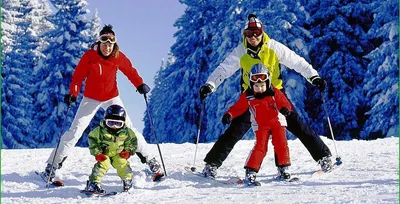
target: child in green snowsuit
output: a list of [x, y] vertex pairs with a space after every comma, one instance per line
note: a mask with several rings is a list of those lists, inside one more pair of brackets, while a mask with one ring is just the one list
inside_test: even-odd
[[133, 131], [125, 125], [125, 121], [126, 113], [123, 107], [116, 105], [112, 105], [106, 109], [104, 120], [99, 123], [101, 124], [88, 134], [90, 152], [95, 158], [97, 162], [94, 166], [85, 190], [97, 193], [105, 193], [105, 191], [101, 188], [100, 183], [103, 177], [110, 167], [111, 164], [117, 171], [118, 176], [122, 179], [123, 183], [124, 191], [128, 191], [132, 186], [132, 180], [133, 172], [127, 159], [136, 152], [137, 146], [137, 139]]

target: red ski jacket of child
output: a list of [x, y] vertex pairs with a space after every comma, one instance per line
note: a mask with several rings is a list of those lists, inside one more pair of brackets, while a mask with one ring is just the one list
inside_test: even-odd
[[292, 111], [292, 107], [290, 103], [286, 97], [281, 91], [274, 87], [265, 93], [266, 96], [260, 99], [256, 98], [252, 90], [249, 89], [243, 93], [241, 95], [238, 101], [232, 106], [228, 109], [227, 113], [231, 114], [233, 118], [237, 117], [249, 109], [251, 113], [251, 119], [253, 130], [256, 131], [260, 128], [268, 128], [274, 125], [279, 122], [281, 126], [287, 126], [286, 119], [282, 114], [279, 114], [279, 110], [284, 107], [285, 107]]

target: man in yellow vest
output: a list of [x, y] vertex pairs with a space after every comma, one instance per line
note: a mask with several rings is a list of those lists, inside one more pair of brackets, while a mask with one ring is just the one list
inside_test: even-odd
[[[270, 38], [264, 31], [262, 22], [253, 14], [249, 14], [248, 19], [243, 34], [243, 42], [236, 47], [214, 71], [209, 77], [206, 83], [199, 90], [201, 100], [203, 100], [211, 93], [227, 78], [231, 76], [240, 68], [242, 73], [241, 84], [242, 92], [246, 90], [250, 85], [249, 80], [249, 73], [252, 66], [260, 62], [270, 69], [271, 78], [273, 86], [279, 89], [283, 89], [283, 84], [280, 69], [280, 63], [289, 68], [293, 69], [318, 88], [321, 92], [325, 91], [326, 86], [326, 82], [319, 77], [318, 73], [305, 59], [301, 57], [284, 45]], [[250, 114], [248, 110], [233, 120], [228, 128], [219, 138], [204, 159], [206, 165], [203, 171], [204, 176], [214, 178], [218, 169], [227, 157], [235, 145], [251, 127]], [[327, 172], [332, 169], [331, 152], [321, 139], [318, 134], [302, 121], [300, 117], [294, 110], [287, 114], [287, 130], [299, 138], [310, 153], [314, 160], [320, 164], [323, 171]]]

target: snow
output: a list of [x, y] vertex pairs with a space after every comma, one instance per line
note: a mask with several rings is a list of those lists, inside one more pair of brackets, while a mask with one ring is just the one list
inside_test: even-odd
[[[45, 189], [43, 183], [33, 171], [38, 170], [43, 170], [51, 149], [1, 149], [2, 175], [2, 203], [30, 203], [35, 204], [70, 203], [187, 203], [311, 203], [399, 203], [398, 170], [399, 137], [392, 137], [370, 141], [353, 140], [349, 141], [336, 141], [336, 146], [344, 164], [330, 174], [319, 177], [312, 177], [313, 172], [320, 169], [299, 140], [289, 140], [292, 163], [290, 168], [291, 174], [299, 177], [300, 181], [296, 183], [289, 183], [270, 181], [276, 174], [272, 152], [268, 152], [257, 178], [263, 185], [259, 187], [247, 187], [221, 184], [185, 172], [184, 167], [193, 164], [195, 145], [189, 143], [179, 144], [165, 143], [160, 145], [168, 175], [162, 183], [151, 182], [144, 172], [147, 167], [139, 161], [138, 157], [134, 156], [129, 159], [134, 172], [134, 187], [129, 194], [121, 194], [106, 198], [88, 198], [78, 192], [85, 187], [88, 176], [95, 161], [87, 148], [76, 147], [57, 174], [65, 183], [65, 187], [54, 189]], [[255, 140], [244, 140], [239, 142], [219, 170], [219, 179], [226, 179], [232, 176], [244, 176], [243, 165]], [[102, 184], [107, 191], [120, 191], [122, 185], [115, 169], [111, 168], [104, 178]], [[203, 164], [202, 160], [214, 143], [198, 144], [196, 164], [198, 170], [202, 169]], [[323, 139], [336, 157], [332, 141], [323, 137]], [[150, 144], [153, 155], [158, 155], [157, 146]], [[272, 150], [271, 143], [268, 148]]]

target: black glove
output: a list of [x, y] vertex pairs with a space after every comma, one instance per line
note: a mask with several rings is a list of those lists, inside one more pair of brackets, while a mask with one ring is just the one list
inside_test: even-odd
[[144, 83], [140, 85], [137, 89], [140, 94], [148, 94], [146, 93], [150, 92], [150, 87], [146, 84]]
[[225, 125], [230, 124], [232, 121], [232, 116], [228, 113], [224, 114], [224, 115], [222, 119], [222, 123]]
[[321, 92], [324, 92], [326, 88], [327, 83], [326, 82], [326, 81], [318, 76], [314, 76], [310, 78], [311, 83], [317, 87]]
[[73, 95], [71, 94], [66, 94], [64, 98], [64, 102], [69, 106], [76, 101], [77, 98]]
[[279, 112], [285, 116], [286, 117], [290, 115], [291, 113], [291, 112], [288, 108], [284, 107], [282, 108], [281, 108]]
[[212, 92], [212, 88], [213, 88], [211, 85], [206, 83], [205, 85], [204, 83], [203, 87], [202, 85], [199, 91], [201, 101], [202, 100], [204, 100], [208, 95], [208, 94]]

